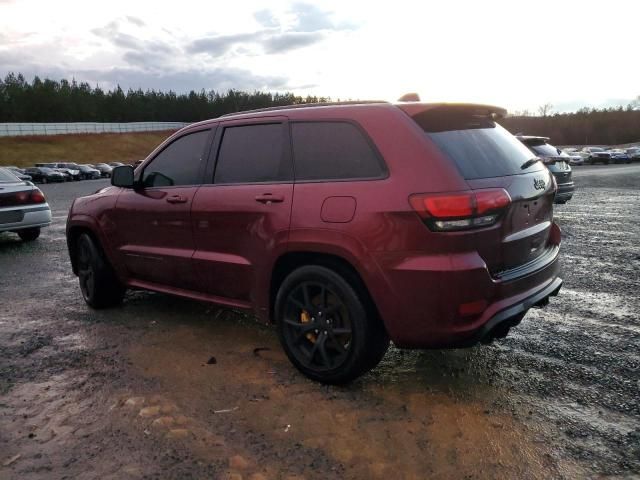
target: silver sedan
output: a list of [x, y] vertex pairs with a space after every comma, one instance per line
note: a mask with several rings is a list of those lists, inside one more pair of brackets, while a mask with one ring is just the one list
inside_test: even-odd
[[7, 231], [17, 233], [23, 241], [33, 241], [39, 237], [41, 228], [51, 224], [51, 211], [43, 193], [30, 182], [20, 180], [9, 170], [5, 168], [0, 168], [0, 232]]

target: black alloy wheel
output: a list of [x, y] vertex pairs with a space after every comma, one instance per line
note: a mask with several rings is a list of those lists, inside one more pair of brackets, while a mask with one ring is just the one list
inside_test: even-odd
[[291, 362], [303, 373], [310, 378], [325, 383], [344, 383], [352, 380], [377, 365], [388, 348], [389, 340], [383, 325], [362, 291], [355, 285], [333, 270], [319, 265], [308, 265], [293, 271], [283, 282], [277, 294], [275, 315], [281, 344]]

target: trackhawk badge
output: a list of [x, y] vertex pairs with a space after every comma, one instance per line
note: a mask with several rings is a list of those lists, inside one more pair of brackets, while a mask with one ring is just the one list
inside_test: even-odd
[[542, 179], [534, 179], [533, 181], [534, 185], [534, 188], [537, 190], [544, 190], [546, 185], [545, 181]]

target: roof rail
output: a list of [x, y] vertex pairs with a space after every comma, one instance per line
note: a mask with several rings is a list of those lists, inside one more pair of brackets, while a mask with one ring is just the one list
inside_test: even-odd
[[218, 118], [235, 115], [251, 113], [275, 111], [282, 110], [329, 106], [352, 105], [381, 104], [381, 103], [388, 104], [389, 102], [381, 100], [367, 100], [363, 101], [342, 101], [330, 102], [308, 103], [297, 104], [262, 108], [228, 113], [222, 115]]

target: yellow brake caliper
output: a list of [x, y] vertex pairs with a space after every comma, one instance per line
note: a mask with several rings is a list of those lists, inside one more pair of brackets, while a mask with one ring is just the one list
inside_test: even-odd
[[[311, 316], [306, 310], [302, 310], [300, 317], [301, 323], [309, 323], [311, 320]], [[315, 334], [310, 332], [306, 334], [306, 337], [310, 342], [315, 343], [316, 339], [316, 335]]]

